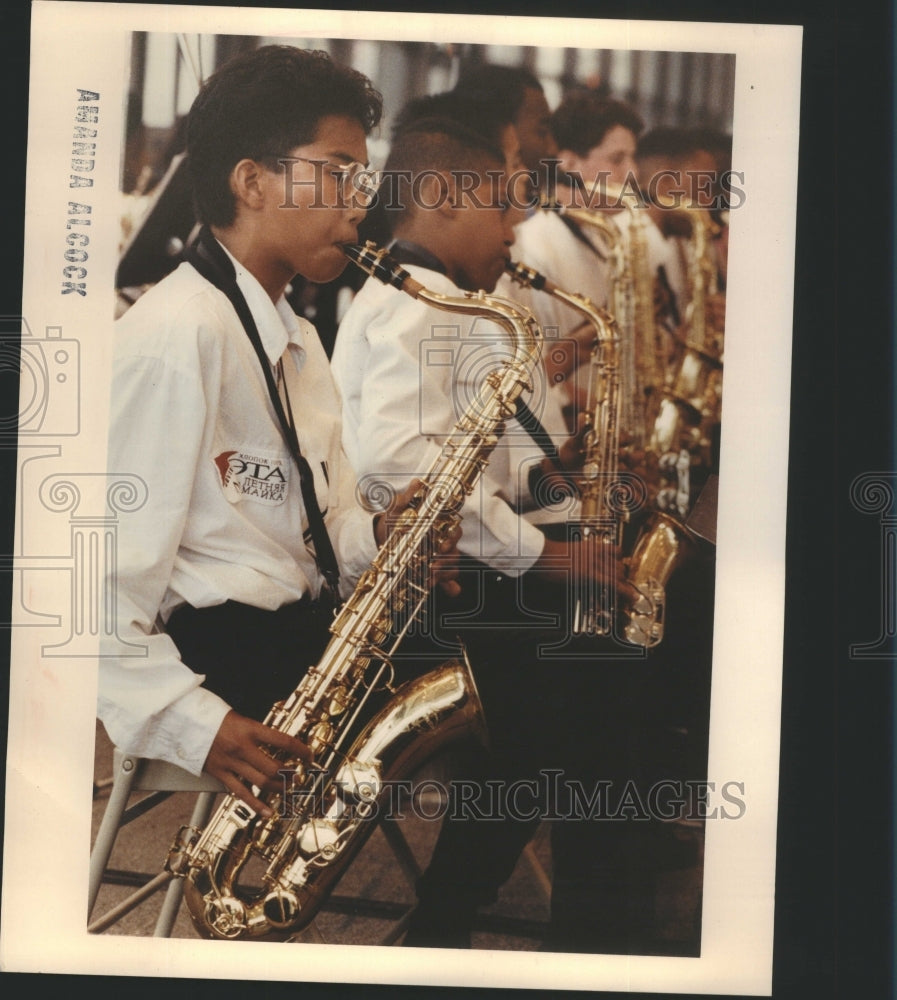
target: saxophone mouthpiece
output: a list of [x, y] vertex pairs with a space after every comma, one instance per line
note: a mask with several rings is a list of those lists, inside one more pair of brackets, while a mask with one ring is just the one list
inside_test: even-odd
[[416, 293], [422, 286], [397, 262], [391, 258], [387, 250], [379, 247], [372, 241], [368, 241], [364, 244], [342, 244], [342, 250], [351, 261], [368, 274], [385, 283], [416, 297]]
[[520, 262], [509, 260], [506, 264], [505, 269], [514, 281], [525, 287], [530, 286], [540, 291], [545, 289], [548, 279], [539, 272]]

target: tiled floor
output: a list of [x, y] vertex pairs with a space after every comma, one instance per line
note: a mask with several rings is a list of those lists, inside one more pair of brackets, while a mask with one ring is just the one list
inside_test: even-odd
[[[371, 836], [308, 931], [302, 933], [305, 940], [338, 944], [402, 944], [402, 919], [414, 902], [412, 876], [403, 870], [385, 832], [378, 827]], [[477, 949], [539, 951], [549, 911], [551, 865], [547, 824], [542, 824], [494, 905], [480, 913], [471, 945]], [[687, 867], [672, 867], [660, 875], [655, 902], [654, 939], [644, 942], [643, 954], [696, 955], [699, 951], [702, 868], [702, 829], [684, 826], [673, 831], [688, 858]], [[161, 872], [169, 847], [179, 827], [188, 821], [196, 796], [178, 792], [121, 830], [110, 861], [109, 869], [138, 872], [144, 882]], [[421, 818], [416, 809], [398, 824], [415, 866], [424, 867], [438, 831], [438, 823]], [[102, 727], [98, 725], [93, 822], [94, 837], [107, 802], [112, 764], [112, 749]], [[162, 896], [155, 894], [103, 933], [137, 936], [152, 935]], [[103, 884], [92, 916], [94, 920], [134, 891], [130, 886]], [[172, 937], [198, 937], [183, 906], [173, 929]]]

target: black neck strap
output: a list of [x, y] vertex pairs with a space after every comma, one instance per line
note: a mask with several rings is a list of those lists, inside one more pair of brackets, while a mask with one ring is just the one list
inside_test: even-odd
[[246, 301], [236, 282], [236, 273], [232, 262], [207, 227], [203, 226], [195, 242], [185, 249], [183, 256], [202, 276], [225, 294], [232, 304], [258, 356], [272, 403], [285, 440], [299, 471], [300, 487], [313, 543], [316, 560], [334, 600], [338, 600], [339, 568], [316, 496], [313, 474], [307, 460], [301, 453], [294, 425], [287, 417], [254, 319]]
[[568, 217], [561, 215], [561, 220], [575, 238], [585, 246], [602, 261], [606, 262], [608, 258], [585, 234], [577, 223]]

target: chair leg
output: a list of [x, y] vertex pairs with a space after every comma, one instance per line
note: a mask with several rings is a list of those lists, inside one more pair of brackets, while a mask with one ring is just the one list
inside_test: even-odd
[[137, 761], [134, 757], [124, 756], [121, 761], [120, 768], [114, 776], [111, 792], [90, 857], [88, 903], [88, 920], [92, 912], [102, 883], [103, 876], [121, 824], [121, 820], [127, 806], [136, 774]]
[[[182, 878], [174, 877], [168, 887], [154, 931], [154, 937], [170, 937], [172, 932], [183, 897], [183, 882]], [[213, 792], [200, 792], [198, 796], [190, 821], [191, 826], [201, 829], [205, 827], [210, 817], [217, 793]]]

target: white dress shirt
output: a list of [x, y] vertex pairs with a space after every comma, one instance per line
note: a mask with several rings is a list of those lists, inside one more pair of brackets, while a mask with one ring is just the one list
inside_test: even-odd
[[[601, 236], [586, 225], [579, 227], [583, 239], [578, 238], [556, 212], [538, 211], [515, 228], [514, 259], [540, 272], [565, 291], [585, 296], [598, 306], [612, 310], [608, 297], [611, 286], [611, 263]], [[564, 337], [584, 320], [582, 315], [548, 293], [520, 289], [517, 293], [510, 293], [510, 279], [503, 276], [496, 291], [505, 294], [512, 294], [533, 309], [548, 342], [553, 337]], [[664, 266], [673, 291], [679, 296], [682, 291], [681, 266], [675, 249], [645, 213], [642, 218], [651, 273], [656, 274], [658, 267]], [[627, 245], [632, 218], [629, 212], [624, 210], [609, 216]]]
[[[110, 582], [117, 601], [117, 636], [104, 642], [100, 661], [98, 713], [115, 745], [130, 753], [167, 760], [198, 774], [229, 705], [200, 685], [204, 678], [184, 665], [172, 640], [160, 630], [174, 609], [185, 603], [201, 608], [232, 600], [271, 610], [321, 591], [323, 579], [302, 538], [307, 527], [297, 471], [282, 435], [257, 356], [228, 298], [185, 263], [142, 297], [116, 324], [108, 462], [109, 472], [140, 476], [149, 491], [145, 505], [121, 516], [116, 569]], [[340, 410], [326, 355], [311, 324], [297, 318], [283, 298], [275, 305], [252, 275], [235, 261], [238, 284], [254, 316], [271, 369], [281, 359], [301, 449], [313, 470], [317, 496], [342, 572], [341, 585], [345, 594], [377, 553], [370, 516], [357, 505], [352, 470], [341, 451]], [[146, 656], [134, 656], [130, 643], [147, 649]]]
[[[423, 477], [494, 363], [496, 345], [507, 345], [509, 336], [491, 320], [440, 310], [370, 278], [354, 299], [340, 325], [331, 362], [333, 374], [343, 400], [343, 445], [360, 483], [367, 480], [394, 485], [414, 476]], [[510, 576], [519, 576], [533, 565], [544, 547], [544, 536], [513, 509], [529, 503], [528, 471], [543, 455], [531, 437], [512, 419], [490, 458], [488, 468], [462, 509], [460, 551]], [[415, 265], [406, 265], [408, 272], [430, 290], [454, 297], [463, 294], [446, 275]]]

